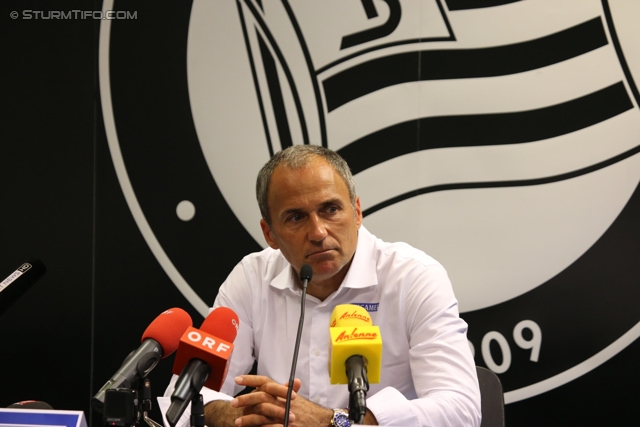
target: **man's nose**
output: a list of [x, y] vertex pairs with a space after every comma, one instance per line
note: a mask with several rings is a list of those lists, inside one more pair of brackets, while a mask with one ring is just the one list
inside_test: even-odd
[[312, 214], [308, 223], [309, 227], [308, 234], [310, 240], [319, 242], [325, 239], [327, 235], [326, 225], [323, 219], [316, 214]]

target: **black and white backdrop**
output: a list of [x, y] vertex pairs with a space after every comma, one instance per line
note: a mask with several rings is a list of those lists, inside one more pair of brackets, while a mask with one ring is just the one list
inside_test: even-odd
[[[101, 426], [100, 414], [90, 410], [90, 399], [138, 343], [145, 328], [164, 309], [181, 306], [199, 326], [226, 275], [244, 254], [264, 247], [253, 190], [256, 171], [275, 151], [292, 144], [321, 144], [341, 152], [353, 169], [368, 229], [384, 239], [409, 241], [443, 263], [451, 276], [477, 364], [497, 371], [505, 391], [507, 425], [629, 425], [639, 419], [640, 297], [640, 92], [640, 5], [634, 0], [332, 0], [196, 0], [162, 5], [151, 1], [8, 1], [2, 3], [3, 113], [0, 179], [0, 274], [3, 278], [29, 257], [41, 258], [48, 272], [0, 317], [0, 408], [26, 399], [44, 400], [57, 409], [84, 410], [91, 426]], [[150, 373], [153, 395], [161, 395], [170, 376], [171, 356]]]

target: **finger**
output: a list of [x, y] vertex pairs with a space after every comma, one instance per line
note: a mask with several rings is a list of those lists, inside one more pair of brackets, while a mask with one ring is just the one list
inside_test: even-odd
[[277, 405], [277, 398], [267, 393], [260, 391], [254, 391], [254, 392], [235, 397], [231, 402], [231, 407], [242, 408], [250, 408], [262, 404], [269, 403]]
[[[246, 408], [261, 404], [270, 404], [284, 408], [287, 393], [286, 392], [286, 388], [282, 386], [275, 387], [271, 385], [265, 385], [263, 391], [262, 387], [253, 391], [253, 392], [238, 396], [231, 401], [231, 406], [239, 408]], [[291, 399], [293, 399], [298, 395], [292, 391]]]
[[270, 419], [261, 415], [257, 414], [247, 414], [249, 415], [244, 415], [236, 419], [233, 423], [237, 426], [254, 426], [275, 425], [279, 424], [282, 425], [282, 423], [278, 423], [278, 421]]
[[302, 381], [298, 378], [296, 378], [294, 379], [293, 390], [296, 392], [298, 392], [302, 385]]
[[[276, 397], [284, 399], [288, 396], [288, 386], [285, 384], [279, 384], [275, 382], [270, 382], [262, 385], [256, 390], [262, 391]], [[293, 390], [291, 396], [292, 400], [296, 395], [296, 394]]]
[[[237, 402], [238, 407], [244, 407], [266, 402], [270, 402], [275, 403], [279, 399], [286, 399], [288, 394], [288, 386], [279, 384], [270, 378], [265, 376], [251, 375], [244, 375], [242, 376], [236, 377], [236, 382], [241, 385], [250, 386], [255, 389], [251, 392], [237, 397], [238, 401]], [[294, 399], [297, 395], [295, 391], [292, 390], [291, 399]]]
[[[292, 397], [298, 392], [301, 387], [302, 383], [300, 379], [296, 378], [294, 381], [292, 389], [293, 390]], [[283, 385], [288, 388], [289, 384], [289, 382], [287, 382]]]
[[[283, 427], [283, 423], [276, 423], [274, 424], [265, 424], [261, 427]], [[294, 421], [290, 419], [290, 422], [292, 422]]]
[[[235, 420], [235, 424], [244, 426], [251, 425], [282, 425], [284, 421], [284, 416], [285, 412], [284, 408], [274, 407], [273, 405], [265, 404], [261, 404], [252, 407], [244, 408], [242, 416]], [[289, 422], [295, 422], [295, 415], [291, 412], [289, 412]]]
[[[269, 420], [263, 417], [250, 418], [246, 417], [242, 417], [235, 420], [235, 426], [249, 426], [272, 427], [283, 427], [283, 421]], [[293, 417], [290, 417], [290, 423], [293, 423]]]
[[257, 388], [267, 383], [276, 382], [270, 378], [266, 376], [258, 375], [241, 375], [234, 378], [235, 382], [240, 385]]

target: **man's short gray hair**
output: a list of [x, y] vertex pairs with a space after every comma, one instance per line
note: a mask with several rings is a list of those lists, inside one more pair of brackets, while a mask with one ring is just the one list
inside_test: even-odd
[[343, 179], [349, 191], [350, 203], [355, 207], [356, 194], [355, 185], [351, 171], [345, 160], [337, 153], [325, 147], [313, 145], [294, 145], [275, 154], [262, 168], [258, 174], [256, 185], [256, 195], [262, 218], [266, 221], [268, 225], [271, 225], [271, 218], [268, 203], [268, 194], [271, 177], [277, 166], [282, 165], [290, 168], [297, 169], [305, 167], [316, 157], [320, 157], [326, 160]]

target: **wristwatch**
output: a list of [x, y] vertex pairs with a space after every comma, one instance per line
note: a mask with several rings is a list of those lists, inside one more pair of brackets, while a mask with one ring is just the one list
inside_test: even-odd
[[351, 425], [348, 414], [345, 410], [337, 408], [338, 409], [333, 409], [334, 413], [333, 417], [331, 421], [331, 427], [350, 427]]

